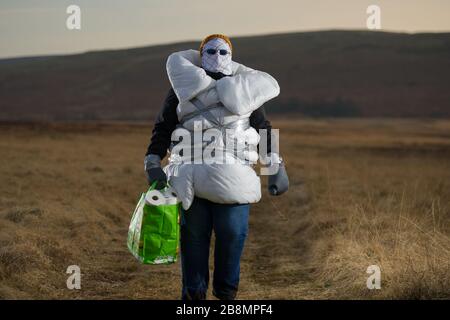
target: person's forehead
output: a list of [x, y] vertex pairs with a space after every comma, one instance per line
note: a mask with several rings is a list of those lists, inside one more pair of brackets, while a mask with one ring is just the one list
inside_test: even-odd
[[205, 44], [204, 49], [212, 49], [210, 48], [218, 49], [222, 48], [230, 50], [228, 43], [224, 40], [220, 38], [214, 38], [210, 40]]

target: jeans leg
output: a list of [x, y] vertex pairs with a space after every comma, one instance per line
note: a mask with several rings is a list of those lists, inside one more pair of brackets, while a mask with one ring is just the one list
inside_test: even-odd
[[231, 300], [235, 299], [238, 288], [240, 276], [240, 260], [244, 245], [248, 232], [248, 221], [250, 204], [241, 204], [237, 205], [231, 204], [213, 204], [213, 226], [216, 238], [215, 247], [213, 286], [213, 295], [222, 300]]
[[212, 218], [209, 206], [209, 201], [195, 197], [192, 205], [187, 211], [182, 210], [180, 229], [181, 255], [182, 277], [182, 300], [201, 300], [206, 299], [206, 295], [209, 281], [209, 268], [208, 263], [209, 257], [210, 243], [212, 228]]

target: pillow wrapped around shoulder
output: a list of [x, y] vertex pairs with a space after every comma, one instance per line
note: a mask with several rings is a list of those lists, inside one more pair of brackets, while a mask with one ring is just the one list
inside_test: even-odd
[[220, 100], [227, 109], [234, 114], [240, 115], [244, 115], [257, 109], [269, 100], [279, 95], [280, 89], [276, 80], [269, 74], [265, 72], [255, 70], [245, 67], [244, 71], [236, 74], [231, 77], [225, 77], [216, 81], [216, 87], [218, 94]]
[[167, 58], [166, 68], [169, 80], [176, 95], [180, 102], [188, 101], [197, 96], [201, 92], [211, 87], [213, 87], [216, 81], [207, 75], [204, 69], [200, 68], [198, 64], [200, 63], [199, 52], [195, 50], [187, 50], [173, 53]]

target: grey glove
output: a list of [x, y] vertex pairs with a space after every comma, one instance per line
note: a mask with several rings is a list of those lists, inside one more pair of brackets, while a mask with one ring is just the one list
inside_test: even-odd
[[268, 189], [270, 194], [274, 196], [280, 195], [284, 193], [288, 190], [289, 186], [289, 180], [286, 169], [284, 163], [280, 157], [280, 163], [278, 163], [278, 172], [272, 175], [269, 175], [268, 180]]
[[148, 183], [151, 185], [156, 182], [155, 188], [159, 190], [164, 188], [167, 184], [167, 177], [165, 173], [162, 169], [160, 164], [161, 158], [157, 155], [150, 154], [144, 158], [144, 166]]

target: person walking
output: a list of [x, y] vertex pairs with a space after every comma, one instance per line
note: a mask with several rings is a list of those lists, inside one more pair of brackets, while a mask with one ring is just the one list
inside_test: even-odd
[[[211, 237], [213, 230], [215, 235], [213, 294], [217, 299], [230, 300], [236, 299], [240, 276], [240, 261], [248, 231], [250, 204], [258, 202], [261, 197], [260, 179], [251, 166], [258, 158], [259, 129], [267, 129], [267, 152], [264, 156], [267, 166], [277, 168], [269, 177], [269, 191], [271, 195], [280, 195], [288, 190], [289, 181], [283, 159], [276, 153], [271, 151], [271, 125], [266, 116], [263, 104], [279, 95], [280, 89], [276, 80], [267, 73], [249, 68], [232, 60], [232, 43], [226, 35], [212, 33], [201, 42], [199, 50], [188, 50], [172, 53], [167, 60], [166, 68], [171, 87], [155, 122], [150, 143], [145, 156], [144, 167], [149, 185], [155, 183], [159, 190], [169, 183], [182, 203], [180, 234], [182, 279], [181, 300], [199, 300], [206, 299], [209, 282], [209, 257]], [[201, 161], [194, 155], [176, 151], [192, 145], [195, 130], [205, 132], [211, 128], [222, 135], [211, 144], [201, 141], [200, 147], [203, 152], [214, 144], [216, 152], [201, 154]], [[170, 150], [168, 165], [163, 170], [161, 162]], [[222, 161], [213, 161], [219, 152], [223, 152]], [[229, 140], [236, 141], [232, 148], [225, 144]], [[174, 138], [184, 136], [181, 143]]]

